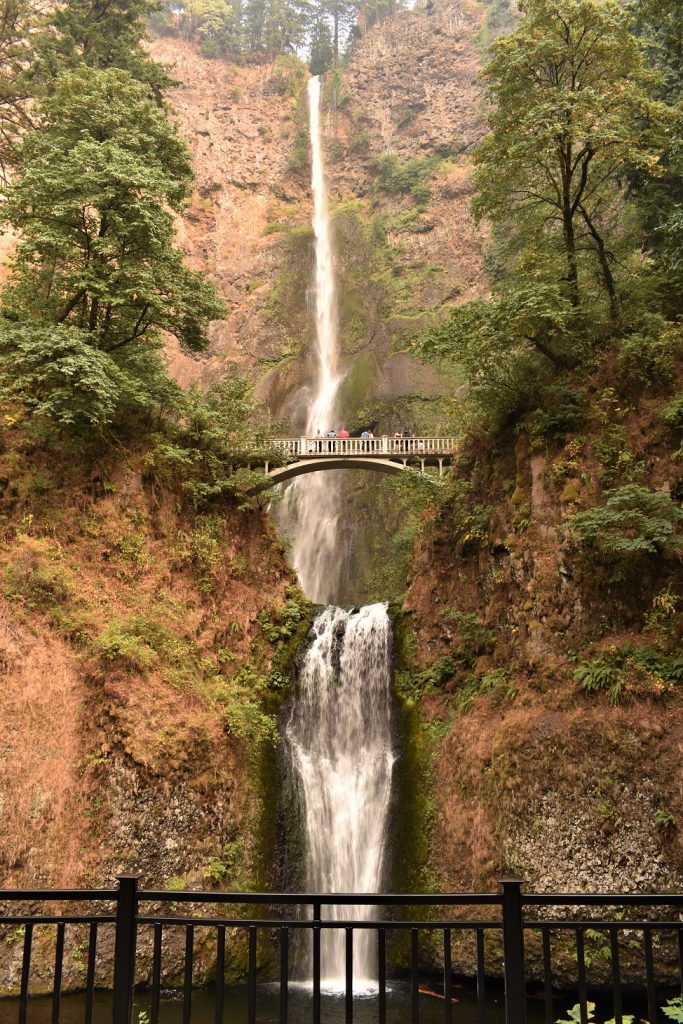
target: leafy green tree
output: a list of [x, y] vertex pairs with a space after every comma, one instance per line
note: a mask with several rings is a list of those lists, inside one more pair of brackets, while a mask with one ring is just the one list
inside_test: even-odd
[[498, 419], [524, 407], [536, 393], [545, 373], [571, 365], [576, 357], [574, 327], [577, 313], [558, 285], [545, 285], [533, 282], [521, 286], [497, 299], [473, 301], [455, 308], [448, 319], [428, 331], [416, 344], [416, 354], [437, 364], [445, 361], [459, 365], [464, 372], [470, 389], [470, 395], [483, 413]]
[[139, 406], [169, 383], [157, 354], [162, 330], [172, 333], [189, 352], [205, 349], [207, 324], [224, 312], [212, 286], [199, 274], [186, 268], [180, 250], [175, 246], [173, 214], [183, 210], [192, 177], [188, 151], [146, 87], [126, 72], [83, 70], [59, 76], [54, 93], [35, 110], [36, 129], [27, 136], [21, 150], [21, 175], [8, 192], [8, 220], [21, 234], [10, 281], [3, 294], [2, 350], [4, 388], [44, 415], [68, 424], [68, 382], [72, 382], [75, 419], [109, 423], [119, 405]]
[[34, 53], [30, 77], [37, 92], [51, 92], [60, 74], [84, 66], [100, 70], [116, 68], [127, 71], [135, 78], [148, 85], [159, 102], [163, 91], [172, 82], [163, 67], [152, 59], [141, 45], [145, 37], [147, 20], [160, 6], [159, 0], [66, 0], [61, 4], [55, 5], [49, 23], [31, 41]]
[[173, 333], [187, 350], [198, 351], [206, 346], [205, 327], [221, 313], [213, 288], [197, 273], [184, 268], [182, 255], [174, 243], [173, 213], [182, 211], [192, 177], [188, 151], [162, 111], [150, 100], [146, 89], [126, 72], [84, 70], [59, 77], [54, 96], [45, 101], [35, 117], [40, 129], [28, 135], [21, 152], [23, 174], [9, 192], [8, 220], [21, 234], [12, 281], [4, 296], [6, 309], [18, 317], [86, 328], [99, 348], [113, 352], [160, 329]]
[[[476, 152], [478, 197], [474, 205], [478, 217], [487, 216], [514, 240], [524, 240], [528, 262], [548, 278], [562, 281], [572, 305], [581, 306], [583, 278], [596, 272], [609, 299], [611, 314], [617, 320], [619, 300], [614, 274], [614, 241], [618, 231], [614, 209], [621, 203], [621, 181], [627, 167], [644, 168], [651, 174], [657, 167], [663, 144], [664, 107], [650, 97], [656, 76], [646, 68], [641, 47], [630, 30], [630, 19], [616, 0], [526, 0], [521, 6], [525, 15], [516, 31], [494, 43], [485, 72], [492, 108], [489, 118], [490, 131]], [[543, 237], [537, 253], [529, 253], [527, 227]], [[562, 269], [548, 259], [548, 254], [561, 260]]]

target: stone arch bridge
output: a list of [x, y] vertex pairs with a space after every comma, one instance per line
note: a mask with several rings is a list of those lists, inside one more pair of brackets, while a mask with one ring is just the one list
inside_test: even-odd
[[273, 465], [269, 462], [261, 463], [265, 474], [272, 482], [279, 483], [308, 473], [333, 469], [361, 469], [390, 474], [396, 474], [412, 469], [424, 474], [427, 466], [438, 467], [439, 478], [443, 475], [444, 465], [450, 463], [456, 439], [449, 437], [397, 437], [383, 436], [378, 438], [338, 438], [332, 439], [317, 437], [275, 438], [268, 440], [271, 446], [281, 451], [286, 460], [285, 464]]

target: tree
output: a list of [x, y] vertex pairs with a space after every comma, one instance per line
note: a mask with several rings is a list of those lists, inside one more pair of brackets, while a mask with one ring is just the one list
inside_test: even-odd
[[311, 34], [309, 63], [311, 75], [320, 75], [325, 73], [332, 65], [334, 61], [334, 50], [330, 28], [326, 19], [320, 17], [314, 22]]
[[151, 89], [159, 103], [163, 92], [172, 82], [162, 66], [153, 60], [141, 45], [145, 37], [147, 20], [160, 6], [159, 0], [66, 0], [62, 5], [55, 5], [48, 25], [31, 40], [34, 54], [30, 77], [38, 94], [52, 92], [59, 74], [85, 66], [100, 70], [119, 68], [128, 72]]
[[21, 234], [10, 282], [3, 294], [2, 346], [6, 360], [16, 360], [23, 366], [19, 391], [32, 403], [37, 394], [42, 411], [48, 415], [51, 383], [49, 361], [58, 362], [59, 389], [67, 386], [70, 375], [79, 394], [87, 391], [87, 381], [94, 382], [92, 396], [99, 404], [94, 420], [108, 419], [109, 392], [133, 396], [135, 380], [150, 394], [166, 376], [155, 353], [160, 343], [160, 330], [174, 334], [187, 351], [204, 350], [208, 323], [224, 312], [212, 286], [198, 273], [188, 270], [174, 242], [173, 214], [183, 210], [192, 177], [188, 151], [146, 87], [126, 72], [82, 70], [60, 76], [52, 95], [39, 106], [34, 117], [38, 128], [27, 136], [21, 150], [21, 176], [8, 192], [8, 220]]
[[192, 177], [189, 153], [165, 115], [148, 97], [147, 89], [125, 72], [84, 70], [59, 77], [54, 95], [43, 103], [35, 118], [40, 128], [28, 136], [21, 152], [23, 175], [9, 191], [8, 220], [21, 234], [12, 281], [4, 296], [6, 307], [26, 318], [87, 328], [101, 349], [112, 352], [161, 328], [175, 335], [184, 347], [195, 352], [205, 347], [206, 322], [219, 315], [221, 307], [212, 288], [198, 274], [185, 269], [180, 251], [175, 247], [172, 211], [182, 210]]
[[470, 396], [484, 414], [499, 420], [524, 407], [537, 392], [544, 375], [572, 364], [574, 357], [572, 350], [575, 310], [557, 286], [527, 283], [496, 299], [473, 301], [454, 308], [449, 318], [428, 331], [415, 346], [415, 354], [438, 364], [445, 362], [458, 365], [464, 373], [470, 390]]
[[32, 57], [30, 37], [40, 20], [41, 10], [37, 2], [29, 0], [0, 0], [0, 177], [4, 183], [8, 180], [8, 174], [15, 162], [18, 143], [21, 134], [31, 126], [29, 107], [31, 88], [27, 79], [27, 70]]
[[[525, 0], [521, 6], [525, 15], [518, 29], [494, 43], [485, 72], [492, 108], [489, 118], [490, 131], [476, 152], [478, 197], [474, 205], [478, 217], [487, 216], [513, 238], [522, 238], [528, 222], [550, 242], [544, 253], [541, 244], [536, 272], [561, 281], [571, 304], [578, 309], [582, 300], [582, 278], [595, 268], [608, 297], [612, 318], [618, 319], [619, 303], [614, 273], [614, 208], [621, 200], [621, 180], [629, 166], [655, 172], [662, 151], [665, 108], [650, 96], [656, 76], [646, 69], [641, 47], [631, 32], [629, 17], [615, 0]], [[564, 268], [559, 272], [547, 258], [548, 252], [560, 256]]]

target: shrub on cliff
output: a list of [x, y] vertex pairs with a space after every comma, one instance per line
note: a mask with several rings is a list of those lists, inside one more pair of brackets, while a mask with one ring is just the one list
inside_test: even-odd
[[652, 491], [640, 485], [629, 484], [620, 488], [606, 492], [606, 504], [574, 514], [569, 521], [569, 530], [581, 544], [593, 546], [607, 559], [619, 559], [644, 555], [658, 555], [679, 549], [683, 543], [679, 530], [683, 525], [683, 510], [673, 502], [668, 493]]

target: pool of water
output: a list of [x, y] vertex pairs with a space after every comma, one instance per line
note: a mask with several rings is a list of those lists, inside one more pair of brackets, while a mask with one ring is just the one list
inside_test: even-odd
[[[410, 989], [408, 983], [394, 982], [387, 989], [387, 1024], [406, 1024], [410, 1019], [411, 1007]], [[468, 985], [453, 985], [453, 1021], [457, 1024], [478, 1024], [476, 991]], [[289, 1024], [311, 1024], [313, 1018], [312, 993], [309, 986], [292, 985], [289, 991], [288, 1016]], [[247, 986], [226, 986], [224, 993], [223, 1021], [227, 1024], [247, 1024]], [[257, 986], [256, 1017], [258, 1024], [279, 1024], [279, 989], [277, 985], [266, 984]], [[191, 1024], [215, 1024], [215, 995], [213, 986], [193, 991]], [[62, 996], [59, 1024], [83, 1024], [85, 1012], [85, 995], [80, 993]], [[444, 1005], [443, 998], [423, 992], [419, 998], [419, 1024], [443, 1024]], [[324, 1024], [345, 1024], [345, 998], [338, 994], [323, 994], [321, 1000], [321, 1018]], [[160, 1010], [160, 1024], [182, 1024], [183, 1001], [181, 992], [163, 992]], [[358, 1024], [375, 1024], [378, 1020], [378, 999], [376, 994], [354, 997], [354, 1021]], [[48, 997], [34, 997], [29, 1003], [28, 1024], [52, 1024], [52, 1000]], [[486, 997], [487, 1024], [504, 1024], [503, 990], [492, 986]], [[111, 993], [97, 991], [94, 1000], [93, 1024], [111, 1024]], [[16, 1024], [18, 1017], [18, 1000], [0, 1000], [0, 1024]], [[150, 1014], [150, 993], [135, 993], [133, 1023], [137, 1022], [143, 1013]], [[540, 1024], [544, 1019], [542, 1003], [530, 1007], [529, 1024]]]

